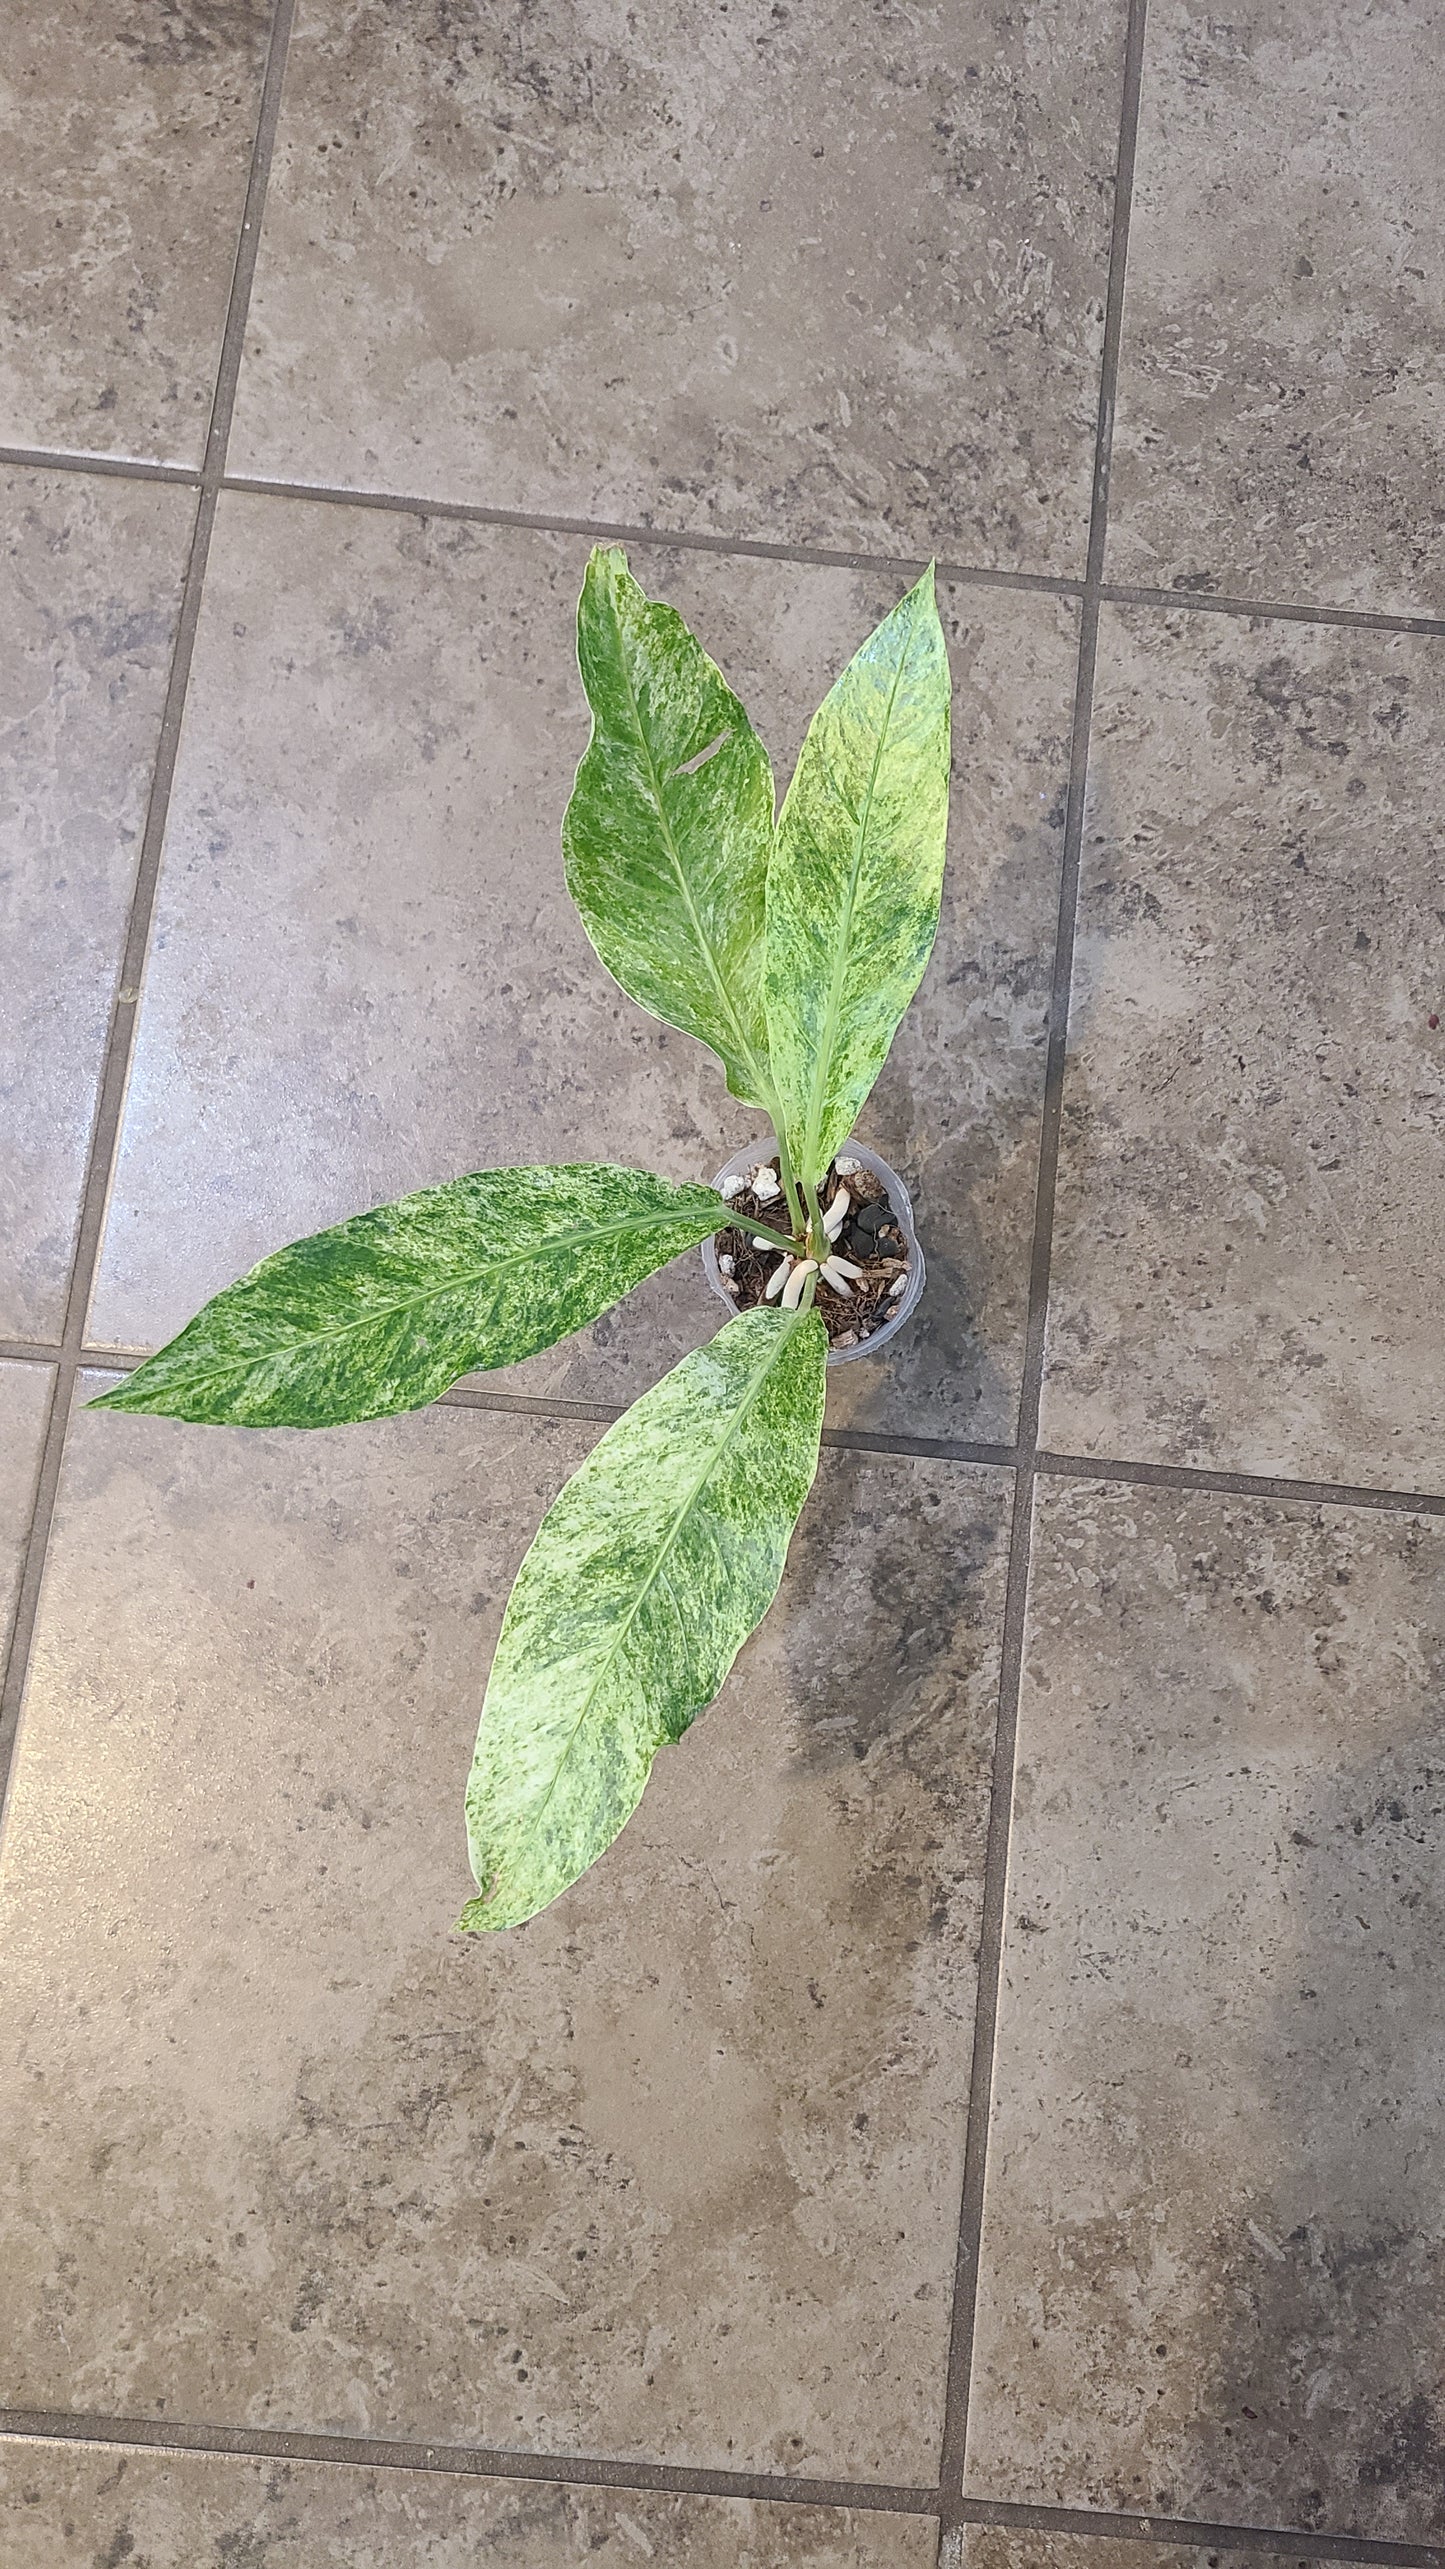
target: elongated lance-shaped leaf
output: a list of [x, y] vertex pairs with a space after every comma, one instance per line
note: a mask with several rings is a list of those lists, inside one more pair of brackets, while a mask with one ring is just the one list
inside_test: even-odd
[[636, 1806], [658, 1749], [677, 1740], [718, 1691], [739, 1649], [775, 1596], [792, 1530], [815, 1475], [823, 1411], [827, 1339], [819, 1314], [756, 1309], [730, 1322], [709, 1345], [685, 1359], [611, 1427], [550, 1509], [519, 1571], [504, 1618], [482, 1712], [466, 1807], [471, 1862], [482, 1896], [468, 1904], [458, 1924], [468, 1930], [514, 1926], [554, 1900], [611, 1844]]
[[594, 724], [562, 826], [566, 878], [588, 934], [607, 970], [644, 1009], [703, 1041], [720, 1057], [733, 1095], [747, 1103], [772, 1108], [762, 990], [765, 883], [773, 830], [774, 788], [767, 755], [738, 699], [674, 608], [648, 599], [618, 548], [596, 548], [588, 565], [577, 613], [578, 658]]
[[709, 1187], [674, 1184], [644, 1171], [601, 1164], [489, 1169], [404, 1197], [276, 1252], [205, 1305], [181, 1333], [91, 1407], [156, 1413], [204, 1423], [317, 1427], [393, 1414], [429, 1403], [466, 1371], [513, 1363], [593, 1320], [637, 1282], [727, 1222], [729, 1208]]
[[766, 1000], [772, 1065], [794, 1160], [807, 1179], [819, 1179], [852, 1129], [926, 965], [937, 928], [945, 848], [949, 770], [950, 678], [930, 569], [875, 631], [835, 683], [809, 727], [779, 821], [767, 892]]

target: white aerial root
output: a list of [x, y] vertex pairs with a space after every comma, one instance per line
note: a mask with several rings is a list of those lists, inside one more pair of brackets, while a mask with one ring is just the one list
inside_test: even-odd
[[829, 1257], [821, 1269], [821, 1281], [827, 1284], [841, 1299], [852, 1299], [852, 1280], [860, 1276], [862, 1271], [857, 1265], [839, 1256]]
[[846, 1187], [839, 1190], [823, 1217], [824, 1229], [830, 1241], [836, 1240], [851, 1207], [851, 1197]]
[[780, 1261], [766, 1285], [764, 1291], [764, 1300], [773, 1300], [783, 1291], [790, 1271], [791, 1261], [784, 1256]]
[[809, 1274], [816, 1272], [817, 1262], [810, 1259], [798, 1260], [793, 1266], [782, 1291], [782, 1308], [795, 1310], [799, 1307], [805, 1283]]

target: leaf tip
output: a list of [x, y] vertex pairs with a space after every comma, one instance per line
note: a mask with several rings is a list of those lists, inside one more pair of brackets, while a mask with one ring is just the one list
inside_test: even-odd
[[614, 543], [593, 545], [587, 568], [587, 579], [608, 575], [627, 575], [629, 571], [628, 557], [625, 548]]
[[111, 1409], [120, 1410], [129, 1406], [133, 1387], [132, 1378], [126, 1377], [103, 1392], [86, 1401], [84, 1405], [85, 1409]]

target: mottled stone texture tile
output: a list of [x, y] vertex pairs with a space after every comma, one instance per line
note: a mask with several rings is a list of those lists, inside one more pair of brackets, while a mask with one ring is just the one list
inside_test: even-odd
[[1427, 639], [1125, 610], [1105, 614], [1094, 725], [1053, 1273], [1043, 1439], [1054, 1448], [1436, 1491], [1445, 1485], [1445, 1390], [1438, 1356], [1445, 1249], [1445, 1030], [1445, 909], [1440, 812], [1445, 802], [1445, 660]]
[[1436, 2321], [1445, 2275], [1439, 2102], [1445, 2043], [1438, 1963], [1445, 1912], [1445, 1524], [1391, 1513], [1275, 1506], [1201, 1494], [1056, 1484], [1041, 1489], [1019, 1749], [969, 2479], [973, 2494], [1388, 2538], [1433, 2539], [1445, 2505], [1445, 2419]]
[[525, 13], [304, 1], [294, 39], [240, 392], [233, 458], [255, 472], [630, 522], [1080, 574], [1086, 545], [1125, 19], [1123, 0], [932, 0], [731, 11], [664, 0], [549, 0]]
[[24, 1559], [49, 1408], [53, 1375], [51, 1367], [30, 1363], [0, 1363], [0, 1661], [3, 1657]]
[[0, 948], [5, 958], [5, 1003], [0, 1009], [0, 1335], [46, 1338], [59, 1336], [100, 1071], [153, 771], [194, 500], [184, 491], [83, 479], [75, 474], [0, 473], [0, 537], [5, 559], [6, 613], [0, 621]]
[[82, 22], [37, 0], [10, 0], [0, 75], [0, 128], [6, 172], [6, 284], [0, 308], [0, 438], [9, 443], [199, 464], [204, 447], [257, 114], [271, 9], [268, 0], [87, 0]]
[[1147, 2539], [1005, 2530], [990, 2528], [969, 2528], [951, 2554], [945, 2546], [937, 2569], [1258, 2569], [1262, 2556], [1280, 2569], [1326, 2569], [1326, 2564], [1308, 2553], [1223, 2549], [1216, 2545], [1162, 2543]]
[[937, 2459], [964, 2128], [1004, 1553], [1005, 1476], [895, 1459], [826, 1454], [779, 1602], [716, 1705], [660, 1767], [618, 1845], [561, 1903], [511, 1936], [465, 1940], [449, 1932], [468, 1888], [460, 1804], [482, 1686], [508, 1583], [542, 1512], [588, 1442], [577, 1425], [442, 1409], [384, 1426], [264, 1437], [86, 1414], [68, 1456], [20, 1737], [3, 1874], [1, 2404], [364, 2432], [931, 2483]]
[[[223, 505], [197, 652], [93, 1331], [105, 1344], [151, 1345], [265, 1251], [375, 1202], [486, 1164], [605, 1158], [708, 1179], [760, 1120], [730, 1099], [712, 1055], [634, 1008], [597, 962], [565, 890], [558, 830], [588, 721], [576, 671], [571, 619], [587, 548], [581, 539], [239, 497]], [[930, 1269], [925, 1304], [894, 1352], [834, 1374], [832, 1419], [1001, 1441], [1013, 1437], [1022, 1344], [1075, 642], [1072, 607], [955, 588], [943, 594], [957, 677], [957, 788], [944, 925], [930, 970], [860, 1127], [913, 1186]], [[633, 547], [637, 574], [690, 617], [748, 701], [785, 781], [815, 702], [897, 592], [896, 579]], [[501, 1388], [625, 1402], [723, 1320], [694, 1255], [581, 1336], [491, 1381]]]
[[1269, 8], [1218, 11], [1205, 0], [1150, 0], [1110, 497], [1109, 576], [1148, 585], [1436, 614], [1445, 606], [1445, 442], [1438, 374], [1445, 294], [1437, 248], [1445, 215], [1445, 11], [1436, 0], [1272, 0]]
[[416, 2471], [117, 2450], [81, 2451], [61, 2444], [36, 2442], [0, 2447], [0, 2530], [7, 2569], [201, 2569], [201, 2563], [263, 2569], [479, 2569], [564, 2569], [568, 2563], [597, 2564], [597, 2569], [638, 2569], [649, 2560], [696, 2569], [934, 2569], [937, 2530], [931, 2519], [887, 2513], [577, 2488], [530, 2480], [485, 2481]]

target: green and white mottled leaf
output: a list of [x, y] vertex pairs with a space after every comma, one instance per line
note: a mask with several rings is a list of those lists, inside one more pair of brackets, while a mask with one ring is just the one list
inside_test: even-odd
[[594, 549], [578, 605], [577, 654], [594, 724], [562, 826], [566, 879], [589, 936], [607, 970], [642, 1008], [707, 1043], [723, 1063], [731, 1092], [747, 1104], [771, 1107], [762, 988], [765, 888], [775, 808], [769, 759], [739, 700], [673, 607], [647, 599], [618, 548]]
[[611, 1427], [553, 1504], [520, 1568], [504, 1618], [482, 1712], [466, 1807], [471, 1864], [481, 1892], [458, 1921], [465, 1930], [510, 1927], [557, 1898], [612, 1843], [638, 1803], [657, 1750], [677, 1740], [718, 1691], [739, 1649], [775, 1596], [792, 1530], [816, 1472], [823, 1411], [827, 1338], [819, 1314], [756, 1309], [730, 1322], [709, 1345], [685, 1359]]
[[513, 1363], [592, 1321], [637, 1282], [726, 1223], [729, 1208], [709, 1187], [673, 1184], [644, 1171], [601, 1164], [485, 1170], [386, 1204], [272, 1254], [208, 1303], [180, 1334], [91, 1406], [166, 1415], [203, 1423], [313, 1427], [380, 1417], [423, 1406], [469, 1370]]
[[793, 1159], [804, 1176], [819, 1179], [853, 1127], [926, 965], [937, 928], [945, 850], [949, 772], [950, 676], [930, 569], [875, 631], [836, 682], [811, 723], [779, 820], [767, 887], [766, 1002], [772, 1067]]

